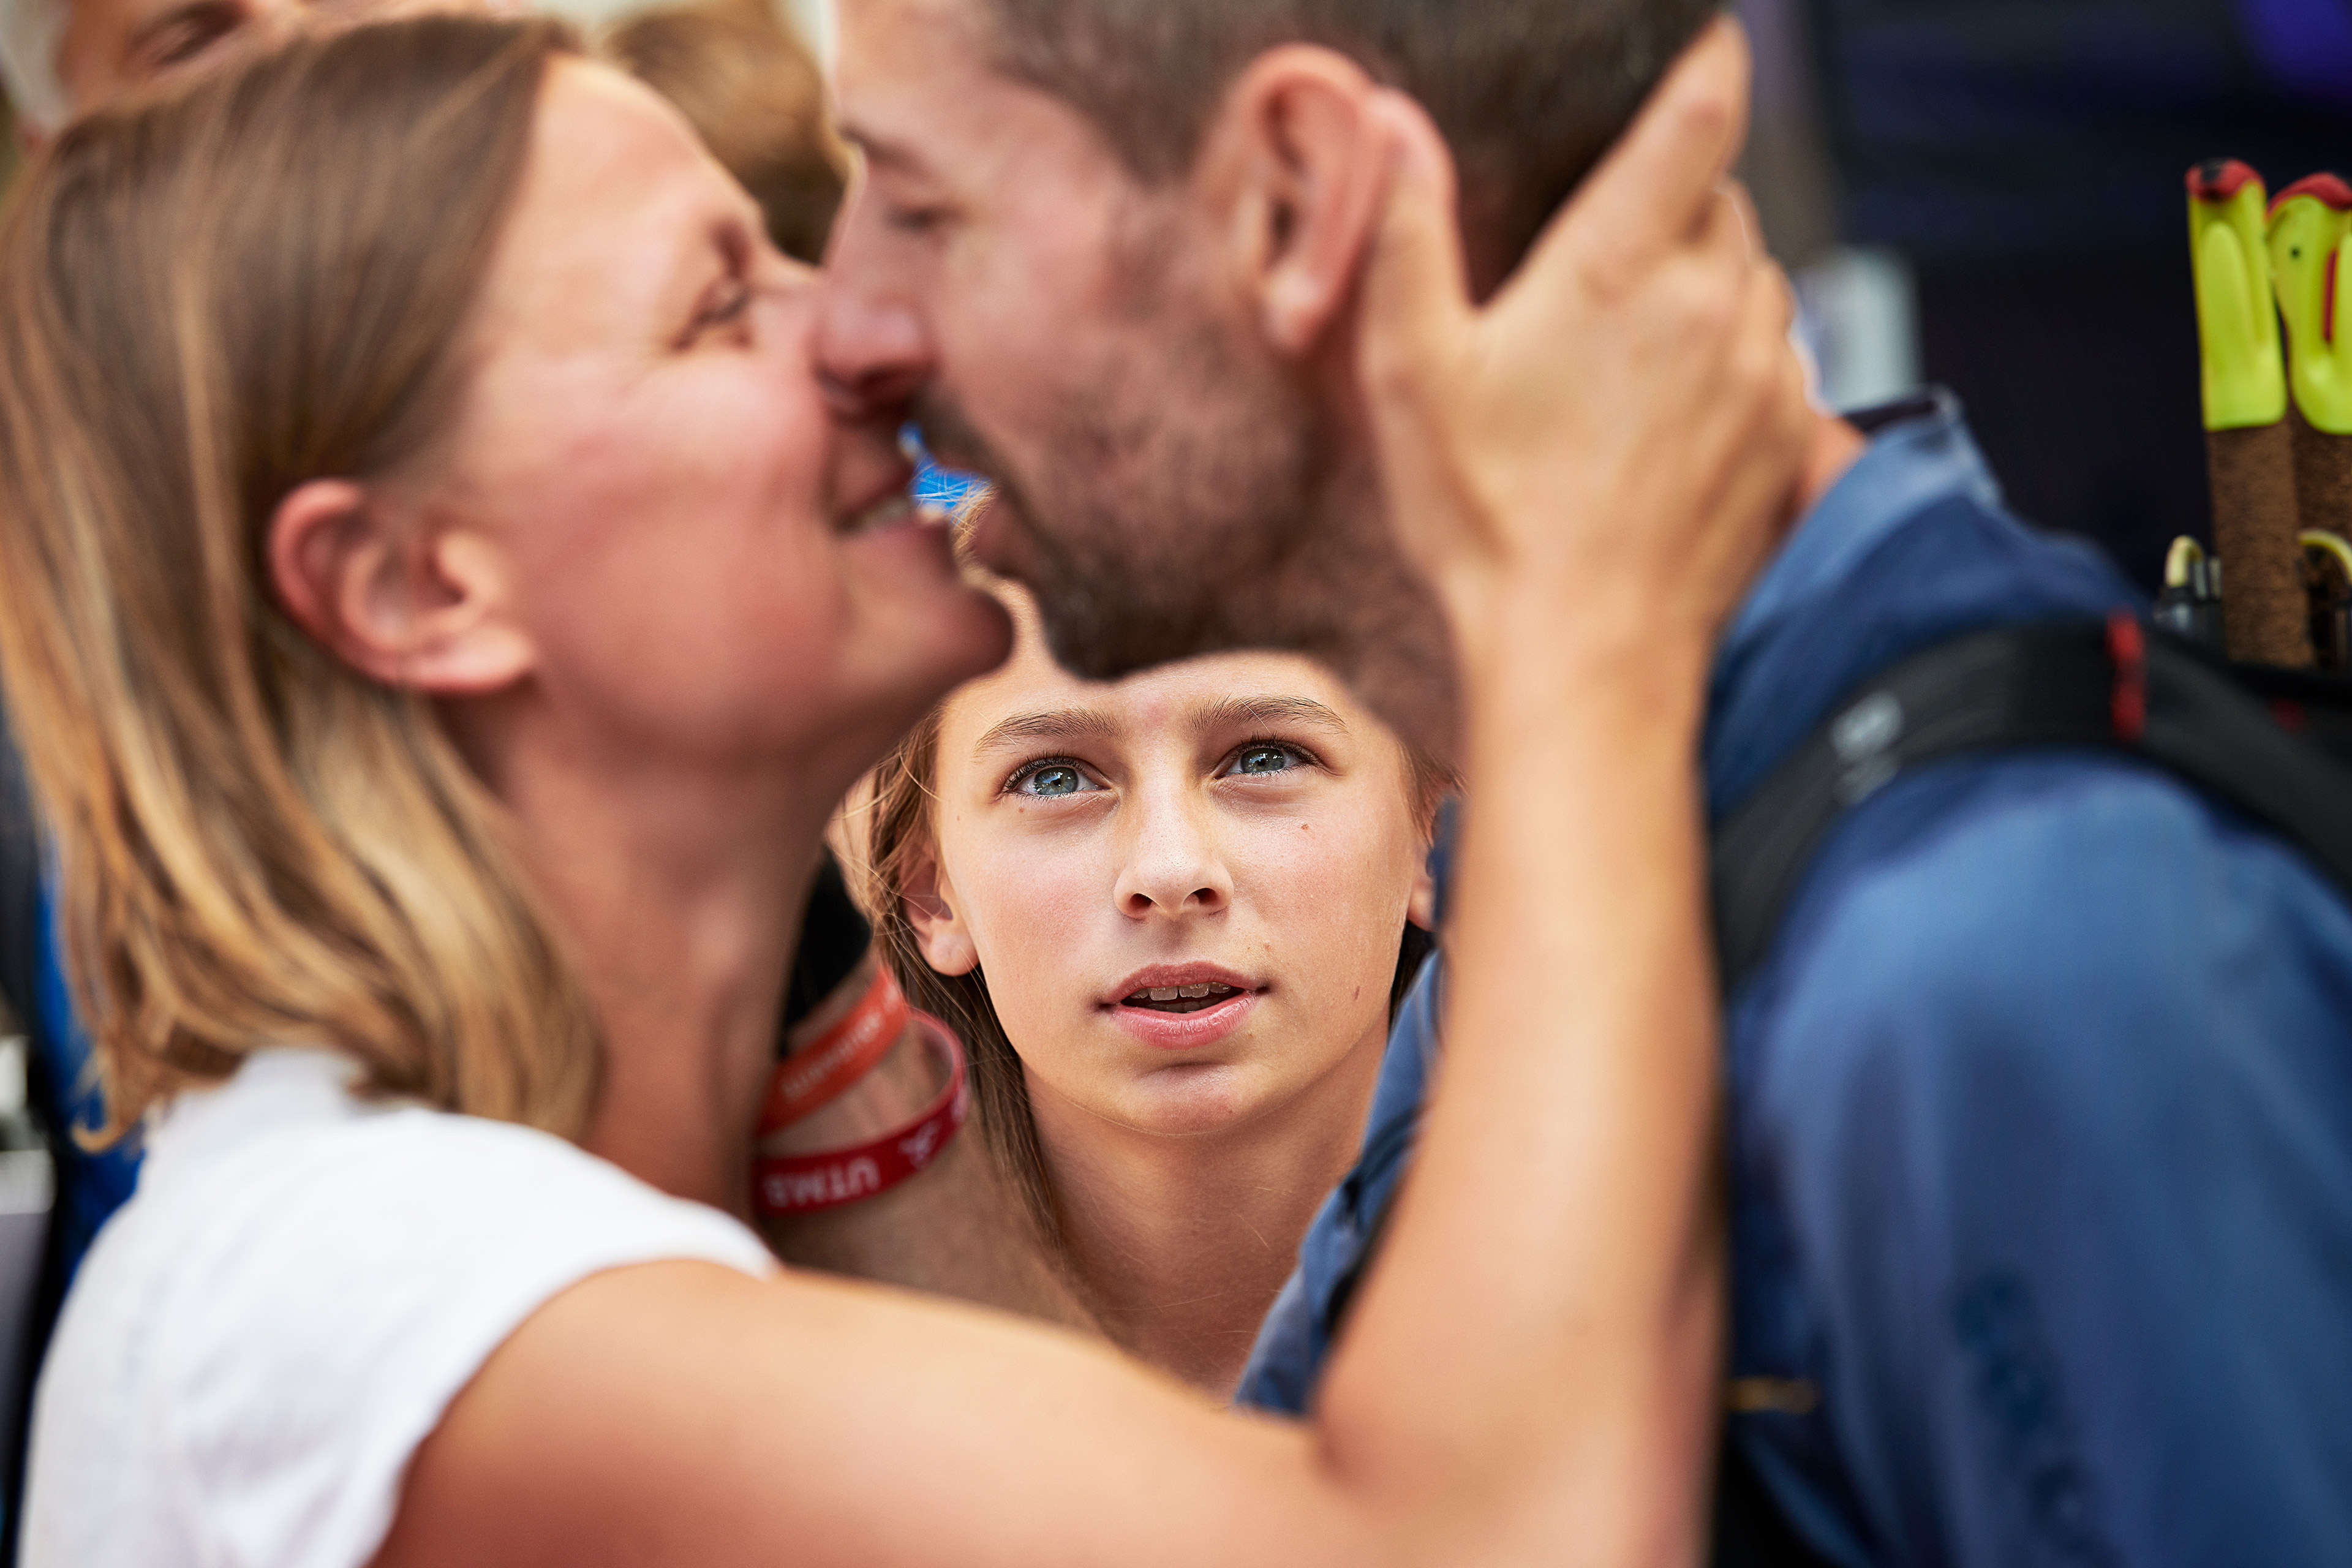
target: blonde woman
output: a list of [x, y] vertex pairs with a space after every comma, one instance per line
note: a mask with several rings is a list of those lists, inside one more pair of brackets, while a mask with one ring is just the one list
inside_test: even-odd
[[[1778, 372], [1722, 379], [1777, 341], [1779, 307], [1672, 310], [1695, 348], [1671, 363], [1610, 366], [1621, 397], [1662, 421], [1701, 392], [1756, 408], [1649, 503], [1570, 508], [1661, 663], [1622, 668], [1627, 646], [1554, 627], [1541, 682], [1475, 663], [1471, 788], [1527, 734], [1614, 765], [1544, 780], [1540, 814], [1506, 862], [1473, 824], [1461, 916], [1484, 944], [1457, 994], [1484, 984], [1487, 962], [1556, 965], [1528, 1026], [1467, 1028], [1392, 1242], [1312, 1421], [1240, 1418], [1100, 1347], [971, 1310], [779, 1272], [746, 1225], [751, 1131], [801, 903], [837, 796], [955, 683], [1006, 649], [1003, 612], [957, 576], [944, 535], [909, 517], [895, 431], [843, 425], [809, 368], [814, 280], [761, 238], [755, 206], [648, 91], [583, 61], [558, 26], [436, 16], [299, 41], [67, 130], [32, 172], [0, 238], [0, 665], [58, 857], [71, 966], [121, 1130], [143, 1124], [152, 1154], [141, 1188], [84, 1265], [37, 1397], [25, 1561], [31, 1564], [1607, 1563], [1682, 1560], [1696, 1552], [1717, 1318], [1706, 1179], [1711, 1037], [1689, 749], [1707, 630], [1734, 572], [1613, 570], [1613, 531], [1667, 531], [1726, 563], [1754, 559], [1792, 452]], [[1707, 208], [1725, 62], [1701, 60], [1616, 174]], [[1472, 585], [1530, 521], [1433, 481], [1403, 497]], [[1390, 338], [1444, 287], [1407, 268], [1374, 331], [1396, 353], [1383, 387], [1462, 392], [1451, 338]], [[1582, 470], [1544, 453], [1455, 452], [1408, 426], [1394, 437], [1412, 472], [1474, 472], [1548, 493]], [[1425, 254], [1445, 206], [1421, 164], [1398, 181], [1389, 257]], [[1739, 285], [1751, 266], [1736, 235], [1697, 226], [1664, 249]], [[1487, 365], [1486, 392], [1542, 394], [1555, 358]], [[1546, 295], [1576, 298], [1574, 270], [1538, 267]], [[1588, 1108], [1563, 1142], [1547, 1107]]]

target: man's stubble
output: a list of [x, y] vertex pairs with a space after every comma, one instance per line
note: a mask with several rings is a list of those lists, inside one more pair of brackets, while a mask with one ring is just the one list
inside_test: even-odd
[[1080, 677], [1107, 680], [1196, 654], [1253, 647], [1294, 647], [1321, 638], [1313, 608], [1283, 593], [1315, 536], [1314, 517], [1332, 458], [1311, 404], [1241, 354], [1220, 324], [1168, 312], [1129, 326], [1039, 399], [1017, 441], [990, 441], [960, 406], [935, 388], [919, 400], [917, 414], [934, 446], [974, 462], [996, 482], [999, 514], [990, 526], [1015, 531], [1015, 573], [1035, 595], [1055, 658]]
[[1433, 597], [1406, 565], [1389, 534], [1369, 453], [1355, 449], [1319, 391], [1298, 367], [1266, 353], [1249, 330], [1184, 286], [1170, 236], [1139, 223], [1120, 246], [1127, 286], [1115, 311], [1080, 340], [1090, 343], [1002, 439], [993, 439], [936, 383], [917, 399], [916, 413], [931, 444], [989, 474], [998, 489], [986, 531], [1013, 535], [998, 561], [1034, 593], [1055, 658], [1080, 678], [1107, 680], [1200, 654], [1262, 648], [1301, 653], [1323, 660], [1407, 738], [1442, 754], [1451, 751], [1454, 687], [1450, 643]]

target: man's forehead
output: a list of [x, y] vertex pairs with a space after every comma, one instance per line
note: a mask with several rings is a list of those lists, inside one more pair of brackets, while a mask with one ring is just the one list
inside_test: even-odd
[[911, 77], [931, 77], [947, 68], [963, 66], [974, 71], [985, 69], [988, 35], [981, 0], [843, 0], [836, 14], [835, 70], [842, 86], [871, 90]]
[[1096, 125], [1063, 99], [996, 69], [987, 48], [980, 0], [852, 0], [843, 10], [836, 85], [841, 131], [877, 172], [982, 187], [1000, 176], [1017, 175], [1022, 184], [1069, 176], [1088, 183], [1125, 172]]
[[877, 162], [919, 163], [929, 154], [919, 131], [978, 90], [1001, 80], [991, 68], [976, 0], [844, 0], [839, 17], [835, 81], [845, 132]]

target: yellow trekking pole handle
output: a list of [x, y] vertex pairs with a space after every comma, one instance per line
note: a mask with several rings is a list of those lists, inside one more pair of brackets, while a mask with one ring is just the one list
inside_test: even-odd
[[2268, 246], [2280, 310], [2284, 318], [2290, 349], [2290, 375], [2295, 404], [2314, 428], [2333, 435], [2352, 434], [2352, 331], [2347, 331], [2345, 290], [2352, 282], [2341, 263], [2345, 240], [2352, 232], [2352, 186], [2335, 175], [2322, 174], [2301, 181], [2282, 191], [2269, 210]]
[[2197, 579], [2207, 560], [2206, 552], [2197, 540], [2188, 535], [2175, 539], [2169, 549], [2165, 568], [2164, 582], [2166, 587], [2184, 590], [2199, 586]]
[[2299, 534], [2299, 543], [2305, 551], [2318, 551], [2333, 558], [2342, 569], [2348, 583], [2352, 583], [2352, 542], [2331, 531], [2307, 529]]
[[2277, 314], [2273, 305], [2270, 258], [2264, 222], [2266, 193], [2259, 174], [2242, 162], [2226, 161], [2201, 165], [2188, 176], [2189, 220], [2200, 335], [2206, 428], [2213, 432], [2273, 425], [2285, 417], [2287, 389]]

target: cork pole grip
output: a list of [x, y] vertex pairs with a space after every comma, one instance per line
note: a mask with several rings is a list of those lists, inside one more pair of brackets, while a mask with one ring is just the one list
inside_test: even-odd
[[[2298, 466], [2305, 446], [2285, 421], [2273, 425], [2208, 432], [2216, 544], [2224, 570], [2224, 624], [2228, 652], [2233, 659], [2308, 668], [2315, 662], [2309, 638], [2307, 599], [2300, 574]], [[2319, 437], [2330, 444], [2320, 459], [2352, 495], [2352, 437]]]
[[2303, 530], [2322, 530], [2352, 539], [2352, 436], [2334, 434], [2313, 427], [2298, 412], [2293, 415], [2295, 490]]

